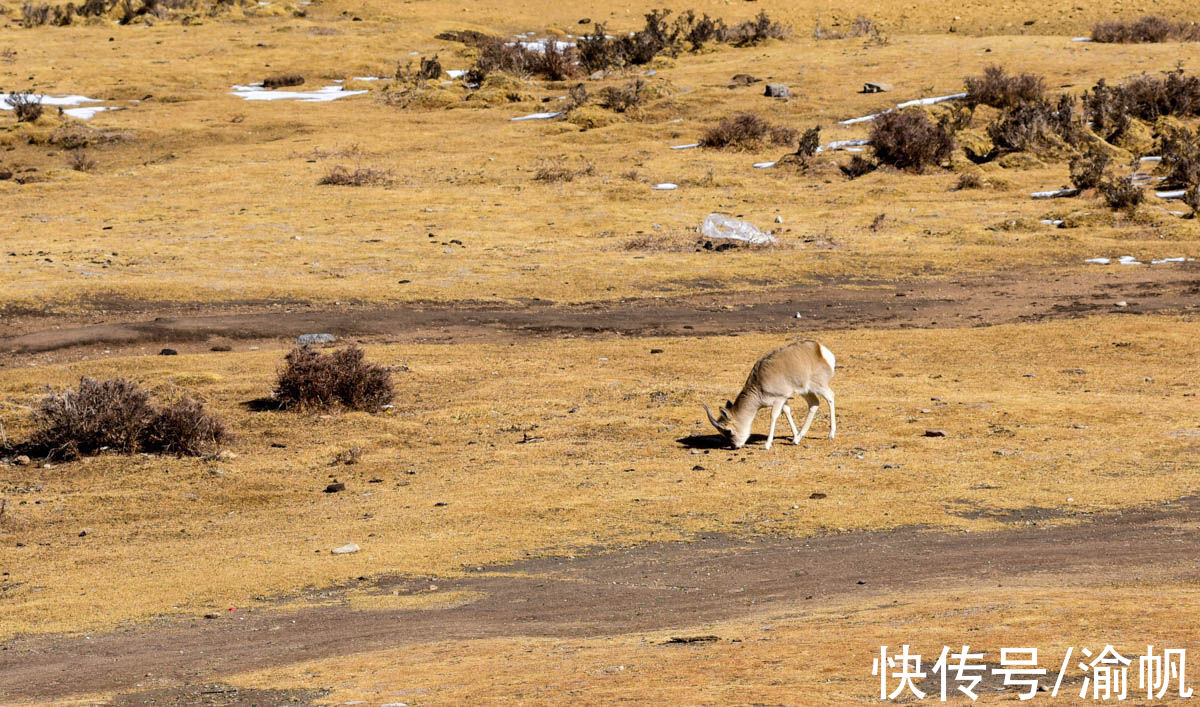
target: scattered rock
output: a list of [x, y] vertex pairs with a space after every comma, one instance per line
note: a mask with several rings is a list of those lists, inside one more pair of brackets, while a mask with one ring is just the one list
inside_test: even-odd
[[85, 530], [81, 530], [78, 535], [80, 537], [85, 537], [89, 534], [88, 533], [86, 529]]
[[1077, 368], [1072, 369], [1064, 369], [1059, 372], [1070, 374], [1081, 375], [1086, 373], [1085, 369]]
[[342, 482], [336, 482], [328, 484], [324, 491], [326, 493], [335, 493], [340, 492], [345, 490], [345, 484]]
[[176, 350], [169, 348], [162, 348], [159, 353], [160, 356], [174, 356], [179, 354]]
[[692, 468], [693, 471], [704, 471], [705, 469], [706, 468], [700, 465], [694, 465]]
[[765, 88], [764, 95], [768, 97], [777, 98], [790, 98], [790, 90], [788, 86], [784, 84], [772, 83], [768, 83]]
[[1122, 300], [1115, 303], [1114, 302], [1114, 306], [1120, 308], [1124, 308], [1128, 306], [1128, 304], [1126, 301]]
[[817, 500], [826, 498], [828, 494], [821, 492], [813, 492], [809, 497], [809, 499]]
[[747, 73], [741, 73], [734, 75], [731, 79], [732, 86], [749, 86], [762, 80]]
[[26, 455], [19, 455], [13, 459], [13, 463], [18, 466], [29, 466], [31, 463], [31, 459]]
[[232, 347], [228, 345], [215, 345], [210, 348], [210, 351], [215, 352], [228, 352], [232, 351]]
[[660, 354], [664, 352], [664, 350], [660, 348], [653, 348], [650, 350], [650, 354]]
[[332, 554], [350, 554], [358, 552], [360, 548], [356, 543], [350, 543], [342, 546], [336, 547], [331, 550]]
[[859, 585], [865, 585], [868, 583], [864, 580], [858, 580], [857, 583]]
[[332, 334], [328, 333], [316, 333], [312, 334], [303, 334], [297, 337], [295, 341], [296, 345], [306, 345], [315, 344], [332, 343], [336, 341], [336, 337]]
[[448, 506], [448, 502], [436, 502], [433, 507], [444, 507]]
[[889, 83], [881, 82], [865, 82], [861, 93], [870, 93], [889, 92], [893, 90], [893, 86]]
[[924, 437], [946, 437], [947, 433], [943, 430], [937, 429], [927, 429], [924, 433]]
[[665, 644], [687, 644], [696, 643], [715, 642], [721, 639], [715, 635], [701, 635], [699, 636], [675, 637], [670, 638]]

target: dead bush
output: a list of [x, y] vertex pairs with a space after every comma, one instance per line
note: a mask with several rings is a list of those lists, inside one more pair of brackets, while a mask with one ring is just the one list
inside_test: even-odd
[[47, 4], [42, 4], [24, 3], [21, 7], [21, 19], [20, 23], [22, 27], [29, 28], [36, 27], [48, 24], [51, 14], [51, 7]]
[[949, 158], [954, 146], [953, 136], [945, 125], [935, 124], [923, 110], [910, 108], [902, 111], [885, 113], [873, 121], [870, 138], [876, 160], [880, 163], [891, 165], [897, 168], [919, 172], [932, 165], [939, 165]]
[[358, 167], [352, 170], [340, 165], [335, 165], [318, 181], [318, 185], [349, 186], [359, 187], [364, 186], [390, 186], [394, 181], [390, 170]]
[[1157, 43], [1169, 41], [1200, 41], [1200, 26], [1193, 22], [1174, 22], [1158, 16], [1147, 15], [1133, 21], [1123, 20], [1099, 23], [1093, 27], [1091, 35], [1093, 41], [1104, 43]]
[[1040, 100], [1035, 102], [1020, 104], [1007, 109], [987, 126], [987, 134], [997, 149], [1002, 152], [1025, 151], [1032, 151], [1047, 145], [1052, 131], [1052, 110], [1047, 102]]
[[587, 104], [590, 99], [588, 91], [584, 83], [577, 83], [568, 90], [568, 98], [566, 108], [568, 112], [575, 110]]
[[207, 412], [203, 404], [189, 397], [184, 396], [167, 404], [153, 414], [143, 432], [142, 440], [145, 451], [180, 456], [198, 456], [219, 445], [227, 438], [227, 431], [223, 422]]
[[590, 176], [595, 174], [595, 165], [583, 159], [583, 166], [579, 168], [572, 168], [564, 157], [553, 160], [543, 160], [535, 172], [534, 181], [548, 183], [569, 182], [580, 176]]
[[1072, 158], [1069, 165], [1070, 173], [1070, 181], [1075, 188], [1080, 190], [1092, 188], [1098, 186], [1108, 167], [1111, 160], [1109, 154], [1098, 149], [1092, 148], [1085, 152], [1077, 155]]
[[1117, 86], [1111, 87], [1102, 79], [1089, 91], [1084, 94], [1083, 101], [1085, 117], [1090, 121], [1098, 134], [1110, 141], [1120, 136], [1128, 129], [1132, 117], [1151, 123], [1164, 116], [1187, 117], [1200, 117], [1200, 77], [1188, 76], [1177, 70], [1168, 73], [1162, 77], [1143, 75], [1132, 78]]
[[803, 133], [799, 140], [796, 155], [807, 158], [814, 156], [820, 147], [820, 126], [814, 126]]
[[576, 50], [573, 46], [560, 47], [557, 41], [548, 39], [542, 43], [542, 51], [536, 52], [532, 66], [532, 72], [537, 75], [553, 81], [562, 81], [577, 75], [578, 71], [576, 64]]
[[300, 74], [279, 74], [265, 78], [262, 83], [264, 88], [273, 89], [284, 87], [296, 86], [304, 84], [305, 80]]
[[1168, 127], [1158, 138], [1158, 152], [1162, 159], [1159, 169], [1164, 175], [1163, 186], [1174, 188], [1185, 188], [1200, 184], [1200, 131], [1194, 132], [1185, 127]]
[[67, 163], [70, 168], [75, 171], [88, 172], [95, 168], [97, 162], [90, 157], [86, 151], [82, 149], [75, 149], [68, 152]]
[[12, 93], [5, 98], [5, 102], [13, 109], [17, 122], [32, 122], [40, 118], [43, 112], [42, 97], [29, 91]]
[[278, 375], [274, 396], [281, 408], [323, 408], [337, 406], [356, 410], [375, 411], [390, 403], [395, 395], [389, 372], [383, 367], [366, 361], [363, 350], [355, 345], [326, 354], [321, 353], [309, 346], [294, 348], [285, 358], [285, 365]]
[[624, 113], [641, 106], [646, 97], [645, 82], [641, 79], [637, 79], [619, 87], [610, 86], [599, 91], [597, 95], [597, 103], [603, 107], [618, 113]]
[[1000, 109], [1010, 108], [1029, 103], [1042, 102], [1045, 96], [1044, 82], [1041, 76], [1028, 73], [1010, 75], [1001, 66], [993, 65], [985, 68], [984, 73], [978, 76], [969, 76], [965, 78], [966, 94], [965, 102], [971, 106], [986, 105]]
[[1134, 185], [1126, 178], [1116, 177], [1110, 175], [1102, 178], [1097, 187], [1098, 191], [1109, 207], [1115, 210], [1125, 210], [1131, 212], [1136, 210], [1137, 206], [1143, 202], [1145, 195], [1142, 188]]
[[738, 113], [721, 121], [707, 130], [702, 137], [700, 143], [705, 147], [714, 148], [748, 150], [760, 147], [768, 142], [778, 145], [790, 145], [795, 143], [799, 135], [797, 131], [789, 127], [772, 124], [755, 113]]
[[435, 80], [441, 77], [443, 69], [437, 54], [431, 58], [421, 58], [419, 67], [417, 71], [418, 78], [425, 80]]
[[1200, 215], [1200, 185], [1194, 185], [1187, 189], [1182, 199], [1183, 203], [1191, 208], [1193, 211], [1187, 216], [1193, 219]]
[[853, 22], [848, 30], [844, 32], [822, 27], [819, 16], [814, 26], [813, 37], [819, 40], [825, 40], [855, 38], [867, 36], [878, 38], [882, 35], [873, 20], [864, 16], [859, 16]]
[[147, 394], [134, 382], [124, 379], [99, 380], [83, 377], [77, 388], [43, 398], [35, 412], [35, 431], [30, 445], [47, 458], [71, 460], [106, 449], [130, 455], [137, 452], [145, 429], [155, 415]]
[[847, 164], [839, 166], [840, 171], [849, 179], [853, 180], [874, 171], [878, 168], [878, 164], [859, 155], [854, 155]]
[[581, 66], [589, 73], [605, 70], [616, 65], [617, 59], [614, 43], [607, 36], [605, 24], [596, 23], [591, 33], [577, 39], [577, 53]]
[[724, 30], [720, 34], [721, 41], [737, 46], [753, 46], [771, 39], [787, 39], [792, 35], [789, 27], [771, 19], [765, 11], [761, 11], [753, 20], [737, 24]]
[[973, 171], [961, 174], [955, 185], [954, 190], [958, 191], [970, 189], [980, 189], [984, 187], [985, 183], [982, 175], [978, 172]]
[[727, 29], [723, 20], [709, 17], [706, 13], [698, 18], [693, 10], [687, 10], [676, 19], [679, 34], [689, 43], [692, 52], [701, 51], [706, 44], [715, 41], [720, 41], [720, 37]]

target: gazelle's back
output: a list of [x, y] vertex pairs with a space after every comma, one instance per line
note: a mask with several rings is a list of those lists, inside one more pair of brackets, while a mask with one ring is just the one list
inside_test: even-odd
[[756, 377], [762, 392], [768, 396], [788, 396], [796, 392], [805, 393], [817, 388], [826, 388], [834, 374], [834, 364], [832, 353], [816, 341], [804, 340], [784, 345], [769, 352], [758, 361], [750, 375], [751, 381]]

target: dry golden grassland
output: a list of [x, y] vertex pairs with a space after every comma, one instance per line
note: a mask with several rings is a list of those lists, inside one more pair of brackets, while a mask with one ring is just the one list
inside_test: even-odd
[[[1179, 498], [1197, 486], [1196, 441], [1186, 421], [1197, 403], [1188, 386], [1196, 375], [1194, 320], [1111, 317], [1072, 322], [957, 330], [830, 332], [821, 337], [838, 355], [839, 436], [829, 442], [824, 414], [798, 449], [785, 435], [769, 453], [760, 446], [695, 453], [677, 440], [710, 432], [698, 405], [717, 404], [737, 391], [754, 356], [778, 343], [778, 336], [651, 340], [543, 341], [512, 345], [380, 346], [369, 350], [378, 361], [411, 369], [397, 374], [397, 406], [390, 415], [249, 412], [241, 404], [267, 394], [280, 351], [116, 359], [0, 373], [9, 436], [23, 436], [21, 405], [35, 404], [42, 386], [65, 387], [81, 376], [130, 376], [153, 390], [181, 386], [205, 399], [238, 433], [232, 461], [106, 456], [44, 468], [4, 467], [4, 487], [11, 504], [0, 556], [17, 586], [0, 609], [4, 634], [98, 628], [166, 613], [200, 613], [383, 571], [417, 575], [453, 574], [464, 566], [506, 562], [539, 553], [687, 538], [699, 532], [807, 534], [916, 525], [978, 529], [1002, 527], [996, 520], [960, 518], [955, 512], [1031, 507], [1099, 511]], [[356, 465], [330, 464], [349, 446], [364, 450]], [[353, 540], [363, 552], [333, 557], [329, 549]], [[348, 484], [346, 493], [322, 493], [333, 477]], [[947, 431], [945, 439], [923, 437], [931, 427]], [[754, 430], [765, 435], [765, 413]]]

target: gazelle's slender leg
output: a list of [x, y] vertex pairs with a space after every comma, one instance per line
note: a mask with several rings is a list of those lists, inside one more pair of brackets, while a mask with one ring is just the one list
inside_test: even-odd
[[785, 403], [783, 406], [783, 410], [786, 416], [793, 433], [793, 442], [798, 445], [799, 441], [799, 434], [792, 415], [789, 404]]
[[768, 438], [765, 445], [765, 449], [769, 450], [772, 446], [775, 432], [776, 423], [782, 409], [784, 403], [782, 401], [773, 405], [772, 404], [771, 424]]
[[834, 439], [836, 431], [836, 419], [834, 393], [828, 386], [816, 391], [816, 392], [827, 401], [830, 409], [830, 428], [829, 439]]
[[803, 396], [809, 407], [808, 415], [804, 423], [798, 436], [794, 441], [797, 445], [806, 436], [818, 410], [819, 398], [811, 392]]

